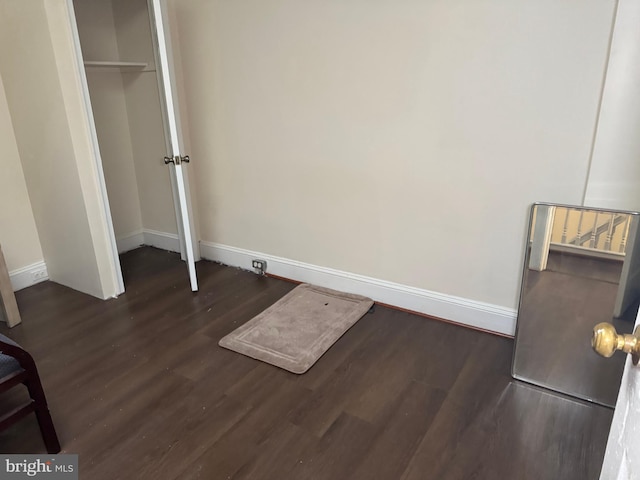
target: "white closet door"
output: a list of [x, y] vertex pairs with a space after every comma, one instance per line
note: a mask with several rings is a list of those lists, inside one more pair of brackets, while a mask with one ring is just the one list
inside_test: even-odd
[[182, 255], [188, 266], [191, 287], [192, 291], [198, 291], [195, 263], [198, 248], [191, 208], [186, 168], [190, 161], [189, 156], [185, 153], [180, 123], [177, 93], [175, 86], [169, 27], [165, 0], [148, 0], [152, 24], [155, 34], [157, 69], [161, 90], [161, 99], [164, 103], [163, 110], [165, 117], [165, 123], [168, 151], [164, 161], [172, 170], [172, 178], [174, 189], [174, 198], [176, 202], [176, 215], [178, 223]]
[[[632, 365], [632, 355], [628, 355], [625, 365], [610, 430], [600, 477], [600, 480], [636, 480], [640, 478], [640, 441], [638, 441], [638, 432], [640, 424], [640, 365]], [[637, 328], [640, 324], [640, 311], [635, 324]], [[617, 356], [623, 353], [616, 353]]]

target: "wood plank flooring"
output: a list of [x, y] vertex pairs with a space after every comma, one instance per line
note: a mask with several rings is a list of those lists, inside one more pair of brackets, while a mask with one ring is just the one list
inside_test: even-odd
[[[36, 359], [64, 452], [80, 454], [80, 479], [109, 479], [378, 479], [382, 480], [465, 479], [598, 479], [613, 410], [575, 401], [514, 381], [509, 377], [513, 341], [378, 306], [355, 325], [304, 375], [298, 376], [218, 347], [218, 340], [290, 291], [295, 285], [205, 261], [197, 263], [201, 292], [189, 292], [186, 269], [175, 254], [143, 247], [122, 256], [127, 293], [106, 303], [48, 281], [17, 293], [24, 323], [10, 330], [0, 326], [0, 331], [21, 343]], [[0, 453], [44, 453], [35, 418], [27, 418], [0, 435]], [[20, 396], [7, 395], [0, 399], [0, 409], [8, 408]]]

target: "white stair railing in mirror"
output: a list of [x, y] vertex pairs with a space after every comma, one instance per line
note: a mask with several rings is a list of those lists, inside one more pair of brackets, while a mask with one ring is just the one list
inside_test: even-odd
[[623, 213], [598, 211], [594, 210], [579, 210], [562, 207], [555, 207], [554, 226], [550, 246], [552, 250], [557, 250], [571, 252], [579, 254], [602, 256], [623, 259], [630, 227], [630, 216]]

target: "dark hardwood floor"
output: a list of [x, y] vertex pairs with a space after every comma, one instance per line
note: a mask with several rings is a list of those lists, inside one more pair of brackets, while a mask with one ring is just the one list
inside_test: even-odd
[[[290, 291], [294, 284], [203, 261], [198, 263], [200, 293], [189, 292], [186, 269], [175, 254], [144, 247], [121, 257], [128, 292], [118, 298], [103, 302], [48, 281], [17, 293], [24, 323], [10, 330], [3, 326], [0, 331], [21, 343], [36, 359], [64, 452], [80, 454], [80, 479], [390, 479], [598, 479], [613, 410], [547, 393], [509, 378], [513, 341], [378, 306], [344, 335], [305, 375], [298, 376], [218, 347], [218, 340]], [[28, 418], [0, 434], [1, 453], [44, 453], [35, 418]], [[8, 408], [16, 396], [1, 398], [0, 409]]]

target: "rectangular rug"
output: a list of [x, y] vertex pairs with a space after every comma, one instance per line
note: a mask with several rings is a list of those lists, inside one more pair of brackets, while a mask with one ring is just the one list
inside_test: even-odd
[[279, 367], [297, 374], [304, 373], [352, 326], [370, 309], [374, 302], [368, 298], [302, 283], [270, 307], [220, 340], [220, 346]]

